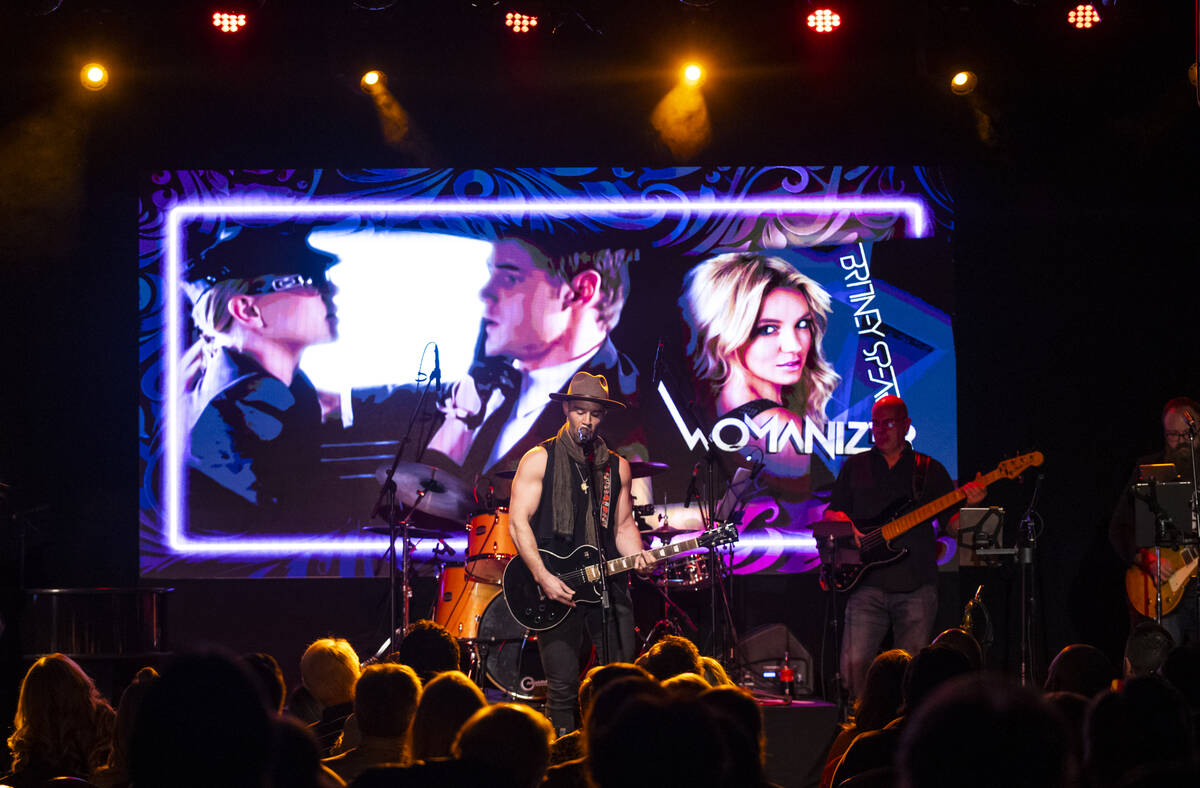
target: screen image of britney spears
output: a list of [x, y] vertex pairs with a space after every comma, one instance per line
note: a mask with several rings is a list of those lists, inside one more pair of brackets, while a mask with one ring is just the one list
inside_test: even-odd
[[412, 505], [417, 569], [434, 551], [479, 552], [468, 536], [472, 521], [504, 514], [510, 476], [523, 453], [558, 430], [563, 410], [550, 400], [579, 370], [605, 376], [612, 397], [629, 407], [610, 410], [600, 430], [608, 445], [635, 464], [634, 496], [641, 527], [699, 531], [706, 519], [737, 523], [740, 539], [725, 556], [736, 573], [803, 572], [818, 565], [810, 527], [845, 456], [870, 449], [869, 413], [875, 399], [892, 393], [905, 397], [915, 426], [908, 439], [957, 472], [951, 258], [952, 201], [937, 170], [918, 167], [731, 167], [651, 169], [161, 171], [145, 177], [140, 214], [140, 557], [145, 577], [369, 576], [386, 573], [386, 505], [380, 512], [381, 488], [392, 462], [401, 515]]

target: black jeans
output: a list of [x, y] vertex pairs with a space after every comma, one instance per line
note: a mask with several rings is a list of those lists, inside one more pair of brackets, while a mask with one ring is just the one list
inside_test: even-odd
[[[578, 605], [560, 624], [549, 630], [538, 633], [539, 654], [547, 683], [547, 699], [546, 712], [558, 737], [579, 727], [577, 704], [580, 655], [585, 635], [589, 636], [596, 649], [599, 661], [604, 662], [602, 647], [602, 605]], [[628, 593], [624, 588], [611, 588], [610, 593], [611, 606], [609, 620], [610, 661], [632, 661], [636, 653], [634, 621]]]

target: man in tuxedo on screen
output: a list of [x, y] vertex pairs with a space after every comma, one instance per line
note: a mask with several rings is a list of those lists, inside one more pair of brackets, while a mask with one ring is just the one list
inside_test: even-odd
[[[1200, 453], [1200, 402], [1187, 397], [1175, 397], [1165, 404], [1162, 413], [1164, 444], [1161, 450], [1138, 459], [1110, 520], [1109, 535], [1112, 546], [1126, 566], [1138, 566], [1151, 577], [1158, 574], [1165, 580], [1186, 563], [1175, 553], [1165, 550], [1162, 566], [1157, 566], [1154, 549], [1138, 549], [1134, 536], [1134, 500], [1131, 495], [1132, 488], [1140, 479], [1142, 465], [1172, 464], [1179, 481], [1192, 482], [1192, 448]], [[1162, 616], [1162, 624], [1178, 644], [1200, 642], [1200, 583], [1193, 578], [1186, 587], [1177, 607]], [[1176, 522], [1175, 526], [1181, 535], [1192, 532], [1191, 524]], [[1131, 608], [1131, 616], [1136, 622], [1146, 619]]]
[[645, 457], [644, 440], [636, 415], [637, 369], [613, 344], [610, 335], [618, 323], [629, 291], [629, 264], [640, 256], [635, 249], [605, 247], [603, 239], [560, 233], [508, 230], [496, 241], [489, 263], [489, 279], [480, 292], [483, 308], [481, 355], [468, 374], [452, 385], [438, 406], [441, 418], [427, 449], [445, 456], [466, 477], [514, 468], [524, 453], [557, 428], [560, 417], [557, 406], [547, 406], [548, 394], [562, 392], [578, 371], [605, 376], [615, 395], [632, 405], [613, 417], [607, 427], [613, 446], [622, 448], [626, 457]]
[[[846, 603], [841, 662], [841, 671], [851, 697], [857, 697], [864, 687], [867, 670], [891, 628], [895, 646], [914, 655], [931, 642], [937, 609], [937, 537], [931, 524], [921, 524], [891, 542], [893, 547], [910, 549], [908, 554], [897, 562], [868, 570], [850, 593]], [[897, 396], [884, 396], [872, 408], [873, 449], [848, 457], [833, 487], [825, 520], [847, 520], [855, 524], [855, 542], [862, 537], [857, 523], [884, 515], [892, 504], [907, 499], [919, 506], [954, 491], [954, 484], [943, 465], [931, 457], [915, 452], [905, 438], [911, 425], [906, 404]], [[962, 488], [970, 505], [977, 505], [987, 495], [985, 486], [971, 481]], [[957, 531], [956, 515], [948, 521], [937, 518], [949, 524], [944, 530], [953, 535]]]
[[566, 416], [556, 435], [524, 453], [512, 485], [509, 530], [522, 560], [546, 598], [575, 607], [557, 626], [538, 634], [539, 652], [547, 682], [547, 712], [558, 736], [578, 728], [576, 713], [580, 651], [587, 633], [603, 661], [631, 661], [635, 653], [634, 623], [629, 594], [628, 574], [607, 582], [611, 604], [607, 622], [609, 654], [603, 654], [603, 611], [599, 604], [576, 607], [573, 590], [545, 566], [538, 551], [544, 549], [564, 556], [583, 545], [601, 545], [605, 558], [636, 555], [638, 571], [648, 568], [632, 507], [630, 462], [611, 451], [596, 431], [610, 412], [625, 409], [623, 404], [610, 398], [606, 378], [579, 371], [573, 376], [566, 393], [550, 392], [551, 406]]

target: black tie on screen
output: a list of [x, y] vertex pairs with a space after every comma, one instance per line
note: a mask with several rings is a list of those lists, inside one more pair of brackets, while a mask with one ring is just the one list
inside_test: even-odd
[[504, 426], [512, 416], [521, 390], [521, 372], [510, 366], [506, 366], [485, 382], [486, 388], [480, 386], [481, 412], [485, 412], [493, 391], [499, 390], [504, 397], [500, 405], [491, 415], [486, 417], [469, 450], [462, 467], [471, 472], [482, 471]]

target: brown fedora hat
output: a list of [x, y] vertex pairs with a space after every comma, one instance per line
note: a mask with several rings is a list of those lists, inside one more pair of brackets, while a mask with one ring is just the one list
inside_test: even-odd
[[549, 395], [552, 400], [564, 402], [574, 400], [582, 400], [614, 407], [625, 408], [624, 404], [609, 398], [609, 388], [604, 375], [592, 375], [581, 370], [574, 375], [565, 393], [556, 392]]

